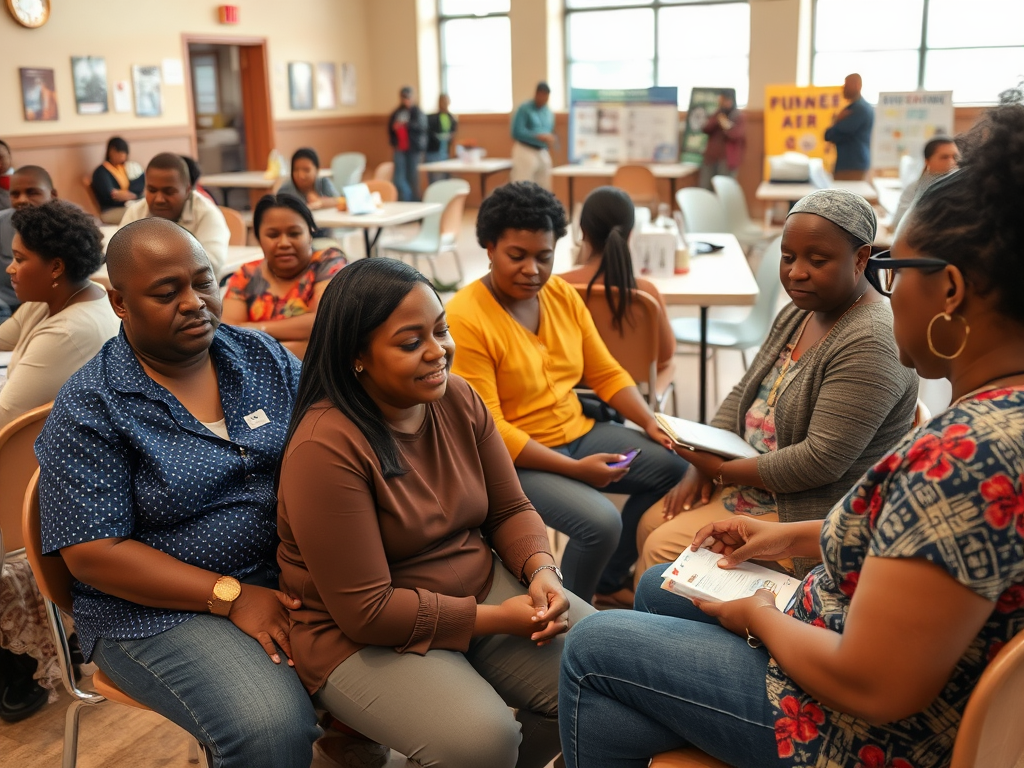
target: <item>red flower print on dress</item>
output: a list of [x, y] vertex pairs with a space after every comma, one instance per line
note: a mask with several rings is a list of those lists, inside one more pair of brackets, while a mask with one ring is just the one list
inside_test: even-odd
[[898, 453], [892, 453], [882, 459], [872, 467], [872, 472], [877, 475], [886, 476], [890, 474], [899, 467], [904, 458]]
[[1016, 584], [1011, 586], [1000, 595], [997, 601], [996, 610], [1001, 613], [1011, 613], [1024, 607], [1024, 585], [1020, 584]]
[[924, 472], [928, 480], [941, 481], [951, 476], [953, 469], [951, 458], [967, 461], [974, 457], [976, 450], [976, 441], [965, 437], [971, 430], [970, 426], [965, 424], [952, 424], [943, 431], [941, 438], [933, 434], [927, 434], [918, 439], [906, 454], [910, 472]]
[[990, 645], [987, 654], [987, 662], [991, 663], [1006, 644], [1004, 641], [997, 640]]
[[915, 768], [911, 763], [901, 758], [894, 758], [890, 761], [886, 761], [885, 753], [880, 747], [873, 745], [866, 745], [858, 753], [859, 762], [857, 763], [856, 768]]
[[843, 578], [839, 585], [839, 588], [842, 593], [848, 597], [852, 598], [859, 581], [859, 572], [851, 572]]
[[1021, 387], [1001, 387], [1003, 388], [994, 389], [980, 393], [971, 399], [978, 401], [989, 401], [1003, 398], [1009, 396], [1015, 392], [1021, 390]]
[[781, 758], [791, 757], [794, 753], [794, 741], [803, 743], [807, 743], [819, 736], [818, 726], [825, 722], [825, 714], [815, 702], [809, 701], [803, 705], [793, 696], [785, 696], [780, 703], [780, 707], [786, 715], [777, 720], [775, 725], [778, 753]]
[[869, 525], [873, 527], [876, 519], [883, 505], [883, 501], [881, 493], [880, 485], [874, 485], [871, 490], [870, 494], [867, 499], [863, 494], [865, 490], [864, 486], [858, 489], [858, 494], [851, 501], [851, 511], [860, 516], [868, 512], [869, 520]]
[[[1020, 534], [1024, 536], [1024, 493], [1016, 487], [1013, 481], [1006, 474], [999, 474], [982, 483], [980, 487], [981, 496], [990, 503], [985, 512], [985, 519], [989, 524], [998, 529], [1002, 529], [1015, 522], [1015, 527]], [[1018, 483], [1024, 486], [1024, 476]]]

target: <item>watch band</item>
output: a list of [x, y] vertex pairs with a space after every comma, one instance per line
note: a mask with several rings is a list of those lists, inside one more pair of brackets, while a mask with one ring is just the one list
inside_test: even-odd
[[527, 586], [531, 583], [539, 572], [546, 569], [554, 571], [561, 585], [563, 582], [563, 577], [561, 572], [558, 567], [552, 564], [546, 564], [539, 567], [532, 572], [527, 582]]

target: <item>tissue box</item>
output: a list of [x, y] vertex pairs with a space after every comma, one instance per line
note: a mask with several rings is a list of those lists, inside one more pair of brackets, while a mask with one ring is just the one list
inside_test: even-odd
[[678, 235], [673, 231], [646, 226], [637, 233], [633, 247], [634, 274], [652, 277], [670, 277], [674, 275], [675, 257], [678, 241]]

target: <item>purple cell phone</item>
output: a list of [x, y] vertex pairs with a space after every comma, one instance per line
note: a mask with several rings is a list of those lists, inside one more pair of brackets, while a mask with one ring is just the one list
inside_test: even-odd
[[633, 449], [624, 454], [625, 458], [618, 462], [610, 463], [608, 466], [612, 468], [621, 468], [628, 467], [633, 461], [642, 451], [642, 449]]

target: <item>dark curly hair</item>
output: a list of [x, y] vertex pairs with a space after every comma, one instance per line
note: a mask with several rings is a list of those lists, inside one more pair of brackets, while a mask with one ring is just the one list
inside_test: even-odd
[[507, 184], [496, 189], [482, 202], [478, 213], [476, 231], [478, 243], [485, 249], [496, 243], [507, 229], [552, 232], [556, 241], [567, 233], [567, 220], [564, 208], [554, 195], [533, 182], [522, 181]]
[[1003, 105], [994, 108], [968, 133], [956, 139], [962, 155], [960, 170], [941, 179], [926, 189], [908, 214], [904, 232], [908, 244], [916, 250], [954, 265], [962, 272], [966, 281], [981, 295], [995, 294], [995, 310], [1019, 323], [1024, 323], [1024, 302], [1020, 299], [1024, 288], [1024, 110], [1019, 91], [1002, 93]]
[[102, 236], [92, 216], [70, 203], [60, 200], [52, 200], [40, 206], [16, 210], [12, 216], [12, 225], [20, 236], [26, 248], [48, 262], [58, 257], [63, 260], [67, 276], [74, 284], [85, 280], [97, 270], [103, 262]]

